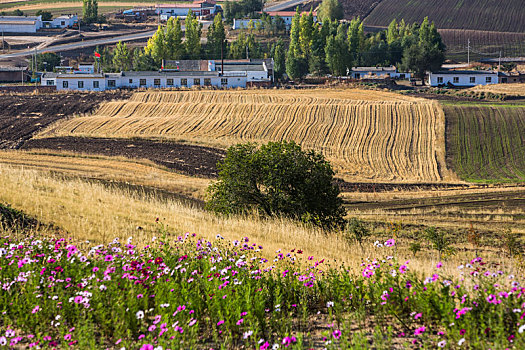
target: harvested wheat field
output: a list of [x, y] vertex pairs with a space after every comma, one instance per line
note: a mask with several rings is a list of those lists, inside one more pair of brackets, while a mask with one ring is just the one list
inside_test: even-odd
[[68, 136], [141, 138], [159, 138], [223, 148], [236, 143], [249, 141], [262, 142], [285, 140], [294, 140], [305, 148], [321, 151], [332, 163], [339, 177], [351, 181], [433, 182], [454, 180], [453, 175], [447, 169], [445, 163], [444, 130], [445, 126], [444, 113], [437, 103], [380, 91], [320, 89], [316, 90], [286, 91], [259, 90], [239, 91], [191, 91], [137, 92], [129, 100], [104, 103], [99, 109], [92, 114], [61, 121], [41, 133], [38, 137]]
[[525, 96], [525, 84], [494, 84], [492, 85], [479, 85], [469, 89], [469, 90], [479, 92], [490, 92], [498, 94], [504, 94], [512, 96]]

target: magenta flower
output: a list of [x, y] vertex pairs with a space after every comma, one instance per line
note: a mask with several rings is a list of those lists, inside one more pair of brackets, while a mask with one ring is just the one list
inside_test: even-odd
[[219, 320], [221, 321], [217, 322], [217, 326], [219, 326], [223, 324], [224, 324], [225, 321], [223, 320]]
[[395, 241], [394, 239], [391, 239], [387, 240], [384, 244], [385, 246], [390, 247], [394, 246], [395, 245]]
[[65, 340], [71, 340], [71, 336], [72, 338], [71, 334], [66, 334], [64, 337]]
[[40, 308], [37, 304], [37, 307], [36, 305], [32, 311], [32, 315], [33, 314], [37, 313], [40, 309]]
[[242, 318], [239, 320], [238, 320], [236, 324], [239, 325], [241, 325], [244, 321], [244, 319]]
[[153, 345], [149, 344], [145, 344], [139, 349], [142, 350], [152, 350], [154, 349]]
[[335, 339], [339, 339], [341, 335], [341, 331], [339, 330], [334, 330], [332, 334]]
[[80, 304], [82, 302], [83, 298], [82, 296], [77, 296], [74, 298], [74, 302], [77, 304]]
[[437, 269], [438, 267], [438, 269], [442, 267], [443, 266], [442, 262], [438, 262], [436, 266]]
[[113, 259], [113, 255], [106, 255], [105, 257], [105, 261], [108, 262], [113, 261], [114, 257]]
[[414, 333], [415, 336], [417, 336], [425, 332], [426, 331], [426, 327], [424, 326], [421, 327], [416, 329]]

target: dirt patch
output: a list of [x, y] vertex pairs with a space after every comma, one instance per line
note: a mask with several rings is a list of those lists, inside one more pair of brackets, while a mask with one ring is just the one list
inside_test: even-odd
[[88, 113], [98, 106], [101, 102], [108, 101], [115, 99], [126, 98], [130, 96], [130, 92], [119, 92], [112, 93], [62, 93], [24, 94], [3, 94], [0, 100], [0, 149], [17, 149], [37, 132], [52, 123], [60, 119], [77, 114]]
[[101, 154], [108, 156], [122, 156], [130, 158], [147, 159], [166, 167], [192, 176], [197, 176], [209, 178], [213, 178], [217, 177], [217, 169], [216, 165], [219, 160], [223, 159], [225, 155], [225, 151], [213, 148], [169, 142], [161, 142], [143, 139], [118, 139], [96, 138], [58, 137], [56, 138], [34, 139], [28, 141], [23, 145], [22, 149], [47, 149], [69, 151], [79, 153]]

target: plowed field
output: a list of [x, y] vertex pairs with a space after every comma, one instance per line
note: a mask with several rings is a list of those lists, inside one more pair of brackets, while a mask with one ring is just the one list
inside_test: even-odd
[[137, 92], [129, 100], [108, 102], [91, 114], [59, 122], [41, 133], [39, 137], [68, 136], [111, 137], [129, 138], [134, 137], [168, 139], [224, 148], [235, 143], [249, 141], [262, 142], [282, 140], [294, 140], [306, 148], [321, 151], [333, 164], [339, 176], [348, 181], [366, 181], [431, 182], [454, 179], [444, 164], [444, 115], [441, 108], [434, 102], [383, 92], [352, 90], [335, 90], [322, 89], [301, 91], [197, 91], [175, 92]]

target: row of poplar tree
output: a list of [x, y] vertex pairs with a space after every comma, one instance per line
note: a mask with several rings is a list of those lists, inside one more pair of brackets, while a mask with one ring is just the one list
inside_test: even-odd
[[416, 76], [423, 77], [426, 71], [439, 69], [444, 60], [445, 47], [435, 25], [426, 19], [420, 24], [416, 23], [408, 25], [402, 21], [398, 23], [394, 20], [387, 29], [374, 34], [365, 35], [362, 21], [358, 18], [346, 23], [325, 19], [323, 26], [315, 22], [311, 12], [302, 15], [297, 11], [291, 23], [289, 46], [281, 37], [272, 44], [261, 45], [252, 32], [241, 32], [235, 41], [226, 42], [226, 32], [221, 15], [217, 15], [208, 30], [206, 46], [201, 45], [202, 25], [190, 11], [185, 21], [184, 33], [180, 18], [171, 17], [165, 27], [159, 26], [157, 32], [149, 39], [145, 48], [130, 50], [126, 44], [118, 43], [114, 51], [105, 48], [102, 52], [97, 48], [96, 52], [101, 54], [100, 64], [105, 71], [136, 70], [150, 70], [159, 68], [163, 59], [172, 60], [186, 59], [255, 58], [273, 57], [274, 61], [274, 70], [276, 78], [280, 78], [286, 73], [289, 78], [295, 80], [304, 78], [307, 74], [343, 76], [348, 74], [353, 66], [378, 66], [395, 65], [403, 70], [415, 72]]
[[362, 21], [358, 18], [353, 20], [348, 24], [336, 21], [325, 20], [323, 24], [315, 23], [312, 13], [301, 15], [297, 12], [292, 21], [290, 33], [290, 42], [283, 67], [282, 57], [276, 64], [276, 70], [287, 73], [291, 79], [299, 79], [310, 73], [316, 75], [322, 75], [328, 73], [337, 76], [343, 76], [348, 74], [353, 66], [380, 66], [397, 65], [400, 69], [414, 72], [416, 76], [423, 77], [426, 71], [439, 69], [444, 60], [445, 47], [434, 23], [430, 23], [426, 17], [421, 24], [415, 23], [409, 26], [402, 20], [399, 24], [395, 20], [389, 25], [388, 29], [372, 35], [365, 35]]

